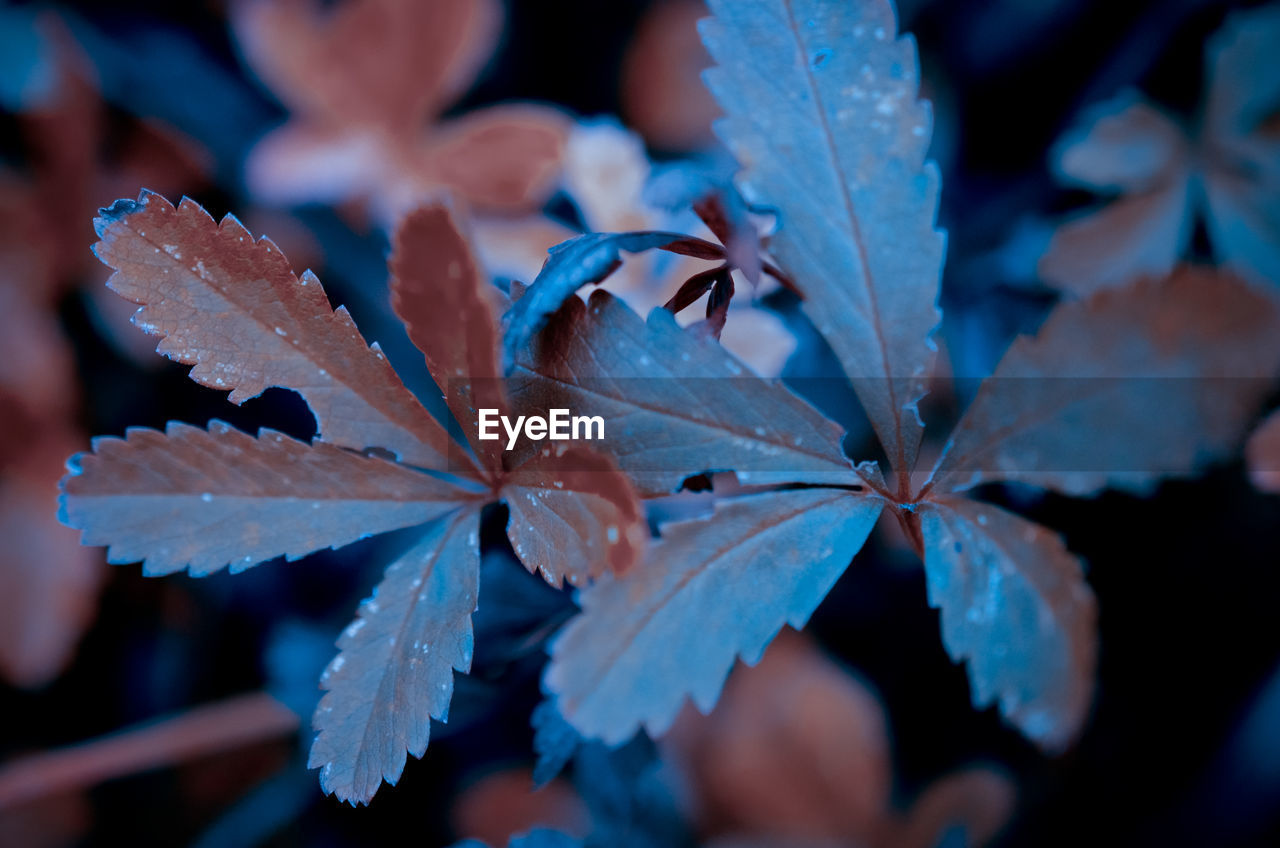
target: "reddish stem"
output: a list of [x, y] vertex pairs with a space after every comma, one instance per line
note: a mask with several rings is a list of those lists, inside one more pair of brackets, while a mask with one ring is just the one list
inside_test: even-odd
[[111, 779], [163, 767], [218, 752], [294, 733], [300, 723], [297, 715], [269, 694], [259, 692], [236, 696], [94, 739], [60, 749], [24, 756], [0, 765], [0, 811], [48, 795], [88, 787]]

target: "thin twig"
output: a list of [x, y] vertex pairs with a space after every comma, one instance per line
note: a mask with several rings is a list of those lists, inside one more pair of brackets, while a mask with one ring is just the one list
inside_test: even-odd
[[56, 750], [21, 757], [0, 765], [0, 811], [43, 796], [88, 787], [111, 779], [168, 766], [191, 759], [294, 733], [299, 726], [299, 716], [267, 693], [258, 692], [232, 697]]

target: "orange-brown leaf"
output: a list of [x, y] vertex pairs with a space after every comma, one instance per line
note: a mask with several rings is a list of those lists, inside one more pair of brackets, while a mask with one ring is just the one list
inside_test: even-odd
[[968, 661], [974, 703], [982, 708], [997, 702], [1007, 719], [1043, 748], [1057, 753], [1073, 742], [1081, 730], [1092, 702], [1097, 645], [1096, 600], [1083, 576], [1080, 560], [1067, 551], [1060, 538], [1047, 529], [998, 508], [962, 498], [948, 498], [921, 505], [920, 513], [930, 605], [940, 608], [943, 640], [953, 659]]
[[507, 409], [498, 364], [498, 335], [493, 290], [451, 212], [445, 206], [430, 206], [414, 211], [402, 221], [395, 235], [391, 266], [392, 308], [404, 323], [411, 340], [425, 356], [429, 370], [477, 455], [481, 457], [487, 470], [494, 472], [502, 469], [502, 440], [478, 440], [477, 409]]
[[87, 545], [109, 545], [108, 560], [116, 564], [143, 560], [146, 574], [168, 574], [188, 567], [193, 575], [206, 575], [229, 565], [236, 572], [281, 554], [293, 559], [323, 548], [342, 546], [367, 536], [426, 522], [475, 497], [472, 493], [425, 473], [321, 443], [310, 445], [268, 430], [255, 438], [215, 420], [208, 431], [172, 421], [164, 433], [142, 428], [130, 429], [125, 439], [96, 438], [93, 452], [77, 455], [68, 464], [73, 472], [63, 479], [62, 522], [83, 531], [82, 542]]
[[330, 12], [317, 0], [243, 0], [233, 6], [232, 22], [247, 60], [278, 97], [299, 115], [335, 125], [365, 124], [400, 131], [413, 131], [468, 86], [492, 49], [500, 22], [500, 6], [492, 0], [345, 0]]
[[38, 686], [47, 683], [64, 667], [87, 624], [91, 621], [104, 566], [100, 552], [79, 546], [75, 531], [57, 524], [52, 506], [57, 495], [57, 480], [63, 471], [62, 461], [72, 440], [65, 432], [48, 434], [35, 444], [25, 443], [23, 453], [5, 466], [0, 481], [0, 569], [0, 676], [19, 686]]
[[792, 840], [842, 839], [860, 847], [874, 845], [884, 824], [894, 778], [885, 709], [872, 691], [829, 661], [803, 636], [784, 629], [755, 668], [739, 668], [733, 674], [716, 709], [706, 717], [686, 708], [664, 744], [688, 770], [697, 801], [701, 827], [715, 833], [773, 834], [782, 845]]
[[569, 126], [561, 112], [549, 108], [529, 105], [508, 105], [486, 108], [443, 125], [428, 140], [423, 155], [424, 174], [428, 181], [448, 188], [478, 208], [510, 212], [524, 211], [541, 202], [553, 190], [560, 172]]
[[297, 278], [279, 249], [267, 239], [257, 240], [230, 214], [217, 224], [200, 206], [187, 198], [175, 209], [164, 197], [143, 191], [138, 201], [119, 200], [95, 221], [101, 240], [94, 249], [100, 259], [115, 270], [107, 284], [123, 297], [141, 306], [132, 321], [148, 333], [164, 336], [156, 350], [180, 362], [192, 364], [191, 378], [208, 387], [230, 390], [229, 400], [238, 404], [275, 385], [300, 392], [315, 415], [319, 439], [351, 449], [382, 448], [415, 465], [445, 468], [450, 451], [448, 435], [402, 384], [379, 349], [367, 346], [345, 308], [332, 311], [317, 278], [308, 272]]
[[648, 533], [639, 499], [627, 478], [610, 459], [581, 445], [562, 450], [550, 449], [539, 452], [508, 475], [502, 491], [509, 508], [508, 536], [518, 555], [530, 570], [537, 569], [550, 584], [559, 585], [563, 580], [578, 586], [607, 571], [622, 575], [641, 557]]
[[1165, 280], [1149, 280], [1121, 289], [1104, 290], [1087, 301], [1060, 305], [1035, 337], [1017, 340], [966, 411], [935, 471], [934, 488], [954, 490], [993, 480], [1017, 480], [1075, 495], [1087, 495], [1109, 486], [1144, 492], [1165, 475], [1187, 474], [1233, 450], [1280, 372], [1280, 305], [1226, 272], [1184, 267]]

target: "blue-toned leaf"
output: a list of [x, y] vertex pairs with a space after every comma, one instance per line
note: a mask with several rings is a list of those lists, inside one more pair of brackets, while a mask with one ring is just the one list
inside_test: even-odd
[[950, 655], [958, 661], [967, 661], [975, 706], [986, 707], [998, 701], [1002, 713], [1028, 737], [1050, 751], [1061, 751], [1079, 734], [1092, 701], [1096, 655], [1096, 602], [1082, 574], [1080, 560], [1067, 551], [1058, 536], [1043, 527], [995, 507], [959, 498], [951, 498], [920, 505], [920, 514], [930, 604], [940, 609], [943, 639]]
[[705, 73], [708, 84], [727, 116], [716, 128], [744, 168], [739, 180], [748, 201], [777, 209], [780, 223], [770, 248], [806, 297], [805, 311], [829, 342], [852, 381], [895, 470], [911, 471], [922, 429], [916, 410], [935, 356], [930, 336], [941, 317], [936, 306], [945, 238], [934, 226], [939, 186], [937, 167], [925, 160], [933, 122], [928, 104], [918, 100], [919, 69], [913, 39], [898, 36], [890, 0], [851, 3], [844, 0], [708, 0], [715, 18], [703, 22], [703, 40], [718, 66]]
[[1092, 494], [1107, 486], [1146, 492], [1163, 476], [1189, 474], [1234, 450], [1280, 373], [1280, 304], [1230, 274], [1209, 269], [1183, 268], [1164, 280], [1150, 280], [1059, 306], [1035, 337], [1017, 339], [990, 378], [986, 379], [956, 429], [934, 473], [932, 488], [954, 491], [993, 480], [1016, 480], [1078, 496]]
[[1200, 148], [1212, 152], [1205, 158], [1204, 183], [1207, 194], [1207, 223], [1216, 257], [1248, 278], [1280, 286], [1280, 140], [1275, 131], [1275, 118], [1280, 112], [1280, 64], [1275, 58], [1276, 45], [1280, 43], [1280, 7], [1270, 4], [1233, 13], [1211, 40], [1206, 51], [1206, 79], [1208, 92]]
[[524, 409], [568, 408], [578, 415], [600, 415], [607, 423], [606, 439], [601, 444], [645, 495], [674, 492], [686, 477], [709, 470], [734, 470], [742, 481], [751, 483], [818, 482], [854, 484], [861, 482], [840, 449], [841, 429], [777, 382], [758, 378], [717, 343], [680, 328], [670, 313], [656, 308], [646, 322], [606, 291], [596, 291], [585, 306], [576, 298], [567, 302], [519, 361], [509, 381], [509, 396]]
[[[581, 839], [553, 830], [545, 828], [536, 828], [524, 834], [512, 836], [506, 844], [506, 848], [582, 848], [586, 843]], [[491, 848], [486, 843], [473, 839], [469, 839], [454, 844], [451, 848]]]
[[638, 497], [625, 476], [608, 457], [582, 446], [565, 447], [562, 442], [555, 450], [546, 447], [506, 475], [501, 493], [509, 509], [507, 536], [520, 559], [530, 571], [538, 570], [552, 586], [567, 581], [577, 586], [607, 570], [624, 574], [641, 557], [649, 533]]
[[544, 786], [557, 776], [573, 757], [580, 744], [580, 738], [577, 732], [560, 714], [553, 700], [544, 700], [534, 710], [531, 717], [531, 723], [534, 730], [533, 747], [537, 758], [533, 771], [533, 779], [536, 789]]
[[881, 499], [843, 490], [819, 488], [772, 492], [720, 504], [712, 518], [669, 524], [645, 560], [627, 578], [604, 578], [579, 594], [583, 610], [555, 641], [543, 684], [567, 720], [582, 734], [614, 745], [629, 738], [642, 725], [654, 736], [667, 730], [687, 695], [704, 713], [712, 708], [736, 657], [753, 665], [784, 623], [800, 629], [865, 541], [883, 506]]
[[588, 742], [582, 745], [574, 760], [574, 784], [590, 813], [592, 827], [587, 843], [594, 848], [694, 848], [697, 844], [688, 830], [683, 793], [671, 785], [670, 769], [664, 762], [656, 745], [647, 737], [637, 736], [623, 746], [610, 748], [598, 742]]
[[543, 828], [536, 828], [523, 835], [512, 837], [508, 843], [508, 848], [582, 848], [586, 844], [580, 839], [554, 830]]
[[1280, 142], [1277, 142], [1273, 176], [1270, 181], [1260, 180], [1253, 174], [1220, 173], [1205, 183], [1209, 209], [1207, 225], [1215, 251], [1221, 262], [1249, 278], [1280, 286]]
[[1280, 284], [1280, 143], [1268, 124], [1280, 108], [1280, 76], [1272, 54], [1280, 36], [1280, 12], [1272, 5], [1233, 14], [1206, 49], [1206, 97], [1199, 126], [1189, 131], [1130, 91], [1095, 108], [1063, 141], [1053, 163], [1064, 180], [1103, 192], [1121, 191], [1120, 196], [1099, 210], [1067, 222], [1054, 237], [1039, 266], [1048, 283], [1079, 295], [1124, 284], [1141, 276], [1166, 274], [1186, 254], [1197, 218], [1203, 217], [1218, 261], [1253, 281]]
[[1038, 272], [1047, 284], [1078, 296], [1087, 296], [1102, 289], [1118, 287], [1144, 276], [1164, 276], [1171, 272], [1190, 243], [1195, 220], [1191, 204], [1192, 188], [1189, 173], [1182, 172], [1172, 182], [1142, 193], [1124, 196], [1096, 210], [1089, 211], [1062, 224], [1054, 234], [1038, 264]]
[[657, 249], [708, 259], [724, 258], [724, 248], [709, 242], [672, 232], [640, 231], [619, 233], [591, 233], [576, 237], [553, 247], [541, 272], [505, 317], [505, 345], [507, 370], [510, 371], [532, 338], [571, 295], [584, 285], [598, 283], [607, 278], [621, 263], [621, 252], [635, 253]]
[[96, 438], [93, 452], [76, 455], [68, 464], [73, 471], [62, 480], [62, 522], [83, 531], [82, 544], [109, 545], [108, 560], [116, 564], [142, 560], [145, 574], [162, 575], [188, 568], [193, 575], [208, 575], [228, 565], [236, 572], [283, 554], [292, 560], [316, 550], [348, 544], [366, 536], [427, 522], [477, 495], [438, 478], [398, 465], [319, 443], [311, 445], [265, 429], [256, 439], [215, 420], [207, 430], [172, 421], [163, 432], [141, 428], [130, 429], [125, 438]]
[[308, 766], [321, 769], [322, 788], [353, 804], [368, 803], [383, 781], [396, 784], [406, 761], [406, 752], [420, 758], [427, 748], [431, 719], [447, 720], [454, 670], [466, 672], [470, 667], [473, 646], [471, 616], [476, 607], [479, 580], [478, 511], [466, 508], [434, 523], [411, 549], [388, 567], [383, 579], [337, 642], [340, 651], [323, 674], [320, 682], [326, 690], [312, 721], [317, 732]]

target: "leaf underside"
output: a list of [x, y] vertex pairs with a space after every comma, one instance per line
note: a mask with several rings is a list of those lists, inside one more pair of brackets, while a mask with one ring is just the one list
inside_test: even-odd
[[597, 290], [586, 305], [575, 298], [568, 300], [518, 363], [510, 381], [511, 399], [531, 408], [568, 408], [580, 415], [601, 415], [609, 425], [605, 447], [644, 495], [673, 493], [688, 476], [710, 470], [733, 470], [750, 483], [817, 482], [856, 484], [860, 481], [840, 449], [841, 429], [778, 383], [758, 378], [715, 342], [682, 329], [667, 311], [655, 308], [646, 323], [610, 293]]
[[187, 569], [194, 575], [208, 575], [229, 565], [235, 572], [283, 554], [292, 560], [319, 549], [342, 546], [370, 535], [423, 523], [476, 496], [428, 474], [321, 443], [310, 445], [265, 429], [256, 439], [215, 420], [207, 430], [172, 421], [163, 433], [145, 428], [132, 428], [124, 439], [96, 438], [93, 452], [78, 455], [68, 465], [74, 469], [63, 481], [61, 521], [82, 531], [83, 545], [109, 545], [108, 560], [116, 564], [142, 560], [145, 574], [161, 575]]
[[939, 187], [937, 167], [925, 160], [933, 121], [928, 104], [918, 100], [919, 71], [914, 42], [909, 36], [897, 37], [892, 5], [887, 0], [841, 4], [827, 0], [763, 0], [751, 3], [708, 0], [715, 17], [702, 22], [702, 38], [717, 65], [705, 73], [706, 81], [727, 116], [715, 128], [744, 168], [738, 179], [749, 201], [778, 210], [780, 223], [770, 248], [804, 294], [806, 313], [834, 350], [860, 398], [895, 471], [911, 472], [922, 431], [916, 408], [932, 366], [934, 347], [929, 338], [941, 317], [936, 307], [945, 239], [934, 227]]
[[107, 284], [123, 298], [141, 305], [132, 321], [146, 332], [164, 337], [156, 350], [177, 361], [193, 365], [189, 376], [203, 385], [229, 391], [232, 403], [240, 403], [275, 385], [301, 393], [315, 416], [320, 440], [359, 450], [372, 447], [390, 450], [406, 463], [444, 469], [449, 455], [449, 437], [403, 385], [380, 350], [368, 347], [345, 309], [332, 310], [318, 280], [309, 271], [297, 278], [279, 249], [266, 239], [256, 241], [232, 215], [217, 223], [197, 204], [185, 198], [176, 209], [163, 197], [144, 191], [138, 201], [119, 200], [94, 222], [102, 240], [93, 247], [100, 260], [115, 270]]
[[477, 410], [487, 408], [506, 412], [506, 401], [498, 368], [498, 337], [492, 286], [481, 271], [472, 250], [450, 210], [442, 206], [425, 206], [408, 215], [397, 228], [390, 265], [393, 310], [405, 324], [409, 337], [426, 358], [428, 368], [485, 469], [492, 472], [502, 469], [502, 440], [482, 441], [477, 438]]
[[571, 621], [555, 642], [543, 683], [564, 716], [581, 734], [615, 744], [626, 741], [642, 724], [655, 736], [667, 730], [687, 695], [705, 713], [713, 706], [736, 656], [753, 665], [784, 623], [800, 629], [863, 544], [884, 505], [878, 498], [833, 489], [805, 489], [765, 493], [721, 504], [712, 518], [667, 525], [643, 565], [625, 579], [603, 578], [579, 594], [583, 613]]
[[1108, 486], [1138, 492], [1148, 491], [1162, 476], [1188, 474], [1234, 449], [1280, 372], [1280, 306], [1227, 272], [1186, 267], [1165, 280], [1149, 280], [1122, 289], [1101, 291], [1089, 300], [1060, 305], [1034, 338], [1018, 338], [967, 409], [934, 473], [934, 488], [953, 491], [990, 481], [1015, 480], [1077, 496], [1090, 495]]
[[1059, 752], [1079, 735], [1092, 701], [1096, 655], [1096, 603], [1082, 573], [1080, 560], [1067, 551], [1058, 536], [1044, 528], [998, 508], [961, 498], [947, 498], [920, 506], [930, 604], [941, 609], [943, 641], [954, 660], [967, 661], [974, 703], [981, 708], [998, 701], [1003, 714], [1026, 735], [1051, 752]]
[[383, 781], [395, 785], [410, 754], [420, 758], [427, 748], [431, 719], [446, 720], [453, 689], [453, 671], [469, 671], [473, 649], [471, 616], [476, 607], [479, 579], [478, 510], [462, 509], [433, 523], [411, 549], [390, 565], [372, 596], [360, 604], [356, 618], [337, 641], [339, 652], [320, 679], [325, 692], [312, 721], [317, 734], [310, 753], [309, 767], [321, 769], [321, 787], [350, 803], [368, 803]]
[[525, 567], [538, 570], [549, 583], [581, 585], [607, 571], [617, 574], [625, 573], [640, 559], [648, 532], [641, 503], [626, 477], [607, 457], [580, 446], [557, 449], [547, 448], [527, 460], [505, 478], [502, 493], [510, 511], [506, 534]]

